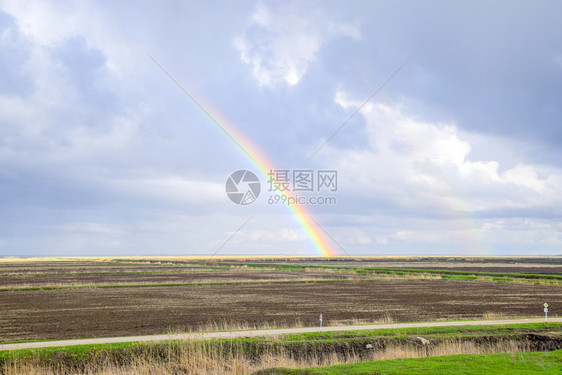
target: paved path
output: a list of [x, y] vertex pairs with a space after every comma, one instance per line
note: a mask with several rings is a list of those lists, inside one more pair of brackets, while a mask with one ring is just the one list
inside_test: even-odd
[[[79, 339], [52, 341], [33, 342], [9, 344], [0, 345], [0, 351], [11, 350], [81, 345], [102, 344], [129, 342], [154, 342], [168, 340], [196, 340], [225, 339], [245, 337], [250, 337], [271, 336], [296, 333], [321, 332], [320, 328], [316, 327], [301, 328], [272, 329], [262, 330], [227, 331], [213, 332], [199, 332], [179, 334], [169, 334], [138, 336], [116, 337], [85, 339]], [[489, 320], [467, 321], [447, 321], [412, 323], [401, 323], [346, 326], [324, 327], [322, 332], [362, 330], [408, 328], [428, 327], [459, 326], [495, 325], [508, 324], [539, 323], [544, 321], [544, 318], [534, 318], [530, 319]], [[549, 318], [549, 322], [562, 322], [562, 317], [556, 318]]]

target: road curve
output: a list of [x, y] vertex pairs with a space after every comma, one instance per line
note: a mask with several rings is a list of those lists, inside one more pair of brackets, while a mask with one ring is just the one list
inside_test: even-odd
[[[278, 335], [300, 333], [362, 330], [385, 329], [413, 328], [430, 327], [455, 326], [468, 326], [491, 325], [537, 323], [543, 322], [545, 318], [532, 318], [528, 319], [488, 320], [466, 321], [446, 321], [411, 323], [401, 323], [323, 327], [322, 329], [316, 327], [272, 329], [256, 330], [230, 331], [198, 332], [178, 334], [166, 334], [141, 336], [111, 337], [84, 339], [78, 339], [4, 344], [0, 345], [0, 351], [52, 347], [100, 344], [120, 343], [127, 342], [155, 342], [169, 340], [197, 340], [226, 339], [246, 337], [274, 336]], [[562, 317], [549, 318], [548, 322], [562, 322]]]

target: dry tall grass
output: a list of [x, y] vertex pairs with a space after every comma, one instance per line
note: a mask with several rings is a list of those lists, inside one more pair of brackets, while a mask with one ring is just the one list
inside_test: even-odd
[[461, 354], [481, 354], [504, 353], [529, 352], [531, 351], [529, 342], [512, 340], [508, 340], [492, 343], [477, 343], [473, 341], [469, 341], [457, 339], [451, 339], [438, 344], [423, 344], [419, 346], [413, 346], [391, 347], [379, 352], [374, 352], [372, 360], [398, 359], [403, 358], [414, 358], [438, 356]]
[[300, 318], [296, 317], [291, 321], [280, 324], [275, 322], [267, 322], [269, 321], [251, 323], [246, 321], [235, 321], [226, 319], [218, 321], [211, 321], [195, 326], [189, 326], [178, 328], [168, 330], [167, 334], [180, 334], [186, 332], [202, 332], [231, 331], [261, 330], [287, 328], [296, 328], [305, 327], [306, 325]]
[[458, 339], [453, 339], [433, 343], [419, 337], [419, 342], [414, 340], [407, 343], [394, 343], [381, 350], [367, 347], [361, 350], [338, 353], [334, 351], [328, 352], [313, 352], [296, 356], [283, 347], [272, 347], [259, 354], [247, 352], [239, 339], [234, 345], [215, 343], [201, 343], [185, 342], [178, 345], [170, 345], [166, 350], [156, 353], [148, 346], [145, 351], [117, 360], [108, 355], [96, 357], [95, 361], [87, 364], [76, 364], [46, 363], [33, 358], [24, 360], [16, 359], [6, 362], [0, 372], [7, 375], [66, 374], [70, 375], [87, 374], [112, 375], [137, 374], [141, 375], [156, 374], [179, 374], [202, 375], [231, 374], [250, 374], [258, 370], [276, 367], [303, 368], [348, 363], [363, 361], [434, 356], [438, 355], [530, 352], [531, 348], [530, 343], [511, 340], [491, 343], [479, 343]]
[[[166, 330], [166, 334], [180, 334], [188, 332], [202, 332], [231, 331], [261, 330], [274, 329], [298, 328], [307, 327], [318, 327], [318, 322], [312, 324], [304, 322], [300, 317], [295, 317], [292, 321], [276, 322], [267, 321], [261, 322], [253, 322], [234, 320], [229, 320], [225, 319], [218, 321], [209, 321], [199, 325], [170, 327]], [[396, 322], [391, 313], [386, 312], [378, 319], [360, 319], [356, 318], [333, 320], [324, 319], [324, 327], [365, 325], [382, 324], [391, 324]]]
[[384, 324], [391, 324], [396, 322], [391, 313], [385, 312], [383, 316], [379, 319], [358, 319], [356, 318], [340, 320], [329, 320], [329, 326], [350, 326], [361, 325]]
[[506, 315], [506, 314], [498, 312], [490, 311], [488, 311], [484, 313], [482, 317], [483, 320], [498, 320], [503, 319], [514, 318]]

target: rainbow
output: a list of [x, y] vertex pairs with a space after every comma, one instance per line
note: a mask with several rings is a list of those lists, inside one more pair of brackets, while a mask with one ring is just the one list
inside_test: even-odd
[[[193, 102], [204, 113], [234, 142], [250, 161], [260, 172], [264, 177], [268, 176], [270, 170], [276, 170], [265, 154], [244, 134], [230, 121], [217, 110], [208, 104], [205, 106], [182, 87], [176, 79], [172, 76], [150, 55], [147, 55]], [[323, 235], [321, 227], [312, 219], [312, 215], [307, 211], [303, 205], [295, 204], [287, 206], [293, 216], [308, 236], [320, 256], [327, 257], [337, 256], [338, 254], [330, 247], [328, 239]], [[211, 113], [210, 109], [214, 110]]]
[[[269, 174], [271, 170], [276, 170], [273, 164], [262, 150], [224, 115], [210, 104], [206, 103], [204, 106], [190, 96], [202, 111], [233, 141], [262, 175], [267, 178], [271, 178]], [[287, 206], [292, 215], [311, 241], [319, 255], [323, 257], [331, 257], [339, 255], [332, 249], [328, 240], [312, 217], [311, 213], [307, 210], [305, 206], [298, 204], [287, 205]], [[284, 192], [290, 196], [291, 192]]]

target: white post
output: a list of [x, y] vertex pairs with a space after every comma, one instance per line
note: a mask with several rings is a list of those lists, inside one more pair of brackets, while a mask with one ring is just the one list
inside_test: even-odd
[[321, 313], [320, 315], [320, 319], [319, 317], [320, 325], [320, 330], [322, 330], [323, 317]]
[[546, 302], [544, 305], [545, 320], [545, 324], [547, 323], [548, 313], [548, 305]]

